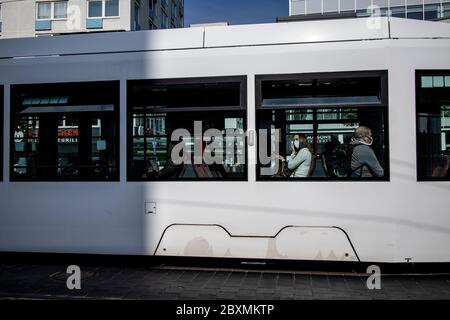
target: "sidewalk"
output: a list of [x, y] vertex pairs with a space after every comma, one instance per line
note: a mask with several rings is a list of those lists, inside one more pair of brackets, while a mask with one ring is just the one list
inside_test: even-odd
[[353, 299], [450, 299], [450, 274], [406, 275], [381, 275], [381, 290], [369, 290], [366, 285], [367, 275], [353, 272], [334, 272], [278, 270], [264, 270], [248, 268], [207, 268], [163, 265], [149, 266], [80, 265], [81, 271], [81, 290], [69, 290], [66, 285], [69, 274], [65, 273], [68, 265], [57, 264], [0, 263], [0, 299], [172, 299], [206, 300], [215, 299], [264, 300], [291, 299]]

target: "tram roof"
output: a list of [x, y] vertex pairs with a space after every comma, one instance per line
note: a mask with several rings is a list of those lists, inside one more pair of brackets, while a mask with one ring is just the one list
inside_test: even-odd
[[226, 26], [206, 26], [177, 29], [153, 30], [130, 32], [106, 32], [87, 34], [77, 34], [48, 37], [41, 37], [0, 40], [0, 58], [34, 57], [39, 56], [92, 54], [121, 52], [155, 51], [250, 46], [334, 42], [391, 39], [450, 39], [450, 23], [422, 21], [407, 19], [381, 17], [383, 18], [366, 18], [308, 21]]

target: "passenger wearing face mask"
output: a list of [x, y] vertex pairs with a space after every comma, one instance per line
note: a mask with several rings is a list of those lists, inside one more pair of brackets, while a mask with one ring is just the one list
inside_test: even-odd
[[351, 162], [351, 168], [354, 176], [359, 177], [384, 177], [384, 170], [381, 166], [371, 146], [373, 143], [372, 133], [370, 128], [363, 126], [359, 126], [355, 131], [354, 137], [351, 143], [353, 147], [353, 150]]
[[[312, 156], [310, 149], [309, 144], [305, 135], [301, 134], [294, 134], [292, 138], [291, 144], [291, 148], [292, 152], [290, 157], [287, 161], [288, 168], [291, 170], [291, 177], [307, 177], [311, 166]], [[283, 157], [279, 155], [279, 159], [283, 161], [283, 162], [287, 160]]]

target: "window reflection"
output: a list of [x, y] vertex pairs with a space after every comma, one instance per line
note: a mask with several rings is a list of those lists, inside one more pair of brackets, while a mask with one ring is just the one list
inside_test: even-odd
[[450, 146], [450, 80], [450, 72], [418, 72], [417, 79], [417, 106], [418, 128], [418, 180], [441, 179], [448, 180], [450, 177], [449, 168]]
[[14, 129], [14, 149], [12, 155], [14, 161], [13, 178], [19, 180], [118, 180], [117, 163], [117, 151], [118, 137], [117, 133], [118, 89], [117, 83], [107, 82], [105, 83], [47, 84], [43, 85], [20, 85], [12, 87], [12, 113]]
[[[239, 160], [245, 157], [245, 142], [243, 136], [245, 128], [245, 107], [241, 102], [241, 82], [215, 82], [201, 83], [190, 80], [191, 83], [181, 83], [146, 81], [131, 81], [129, 87], [129, 95], [132, 101], [130, 118], [132, 122], [131, 176], [131, 180], [190, 180], [194, 179], [205, 180], [218, 179], [222, 180], [233, 179], [241, 180], [246, 178], [246, 163]], [[172, 141], [172, 135], [181, 129], [188, 133]], [[228, 135], [229, 132], [242, 132], [241, 136]], [[179, 156], [182, 163], [178, 163], [174, 159], [174, 155]], [[207, 157], [219, 160], [208, 163]], [[209, 136], [212, 129], [216, 134]], [[183, 152], [175, 152], [181, 148]]]
[[[299, 80], [266, 80], [260, 75], [261, 101], [257, 102], [257, 118], [259, 130], [271, 131], [266, 145], [271, 145], [273, 150], [279, 149], [279, 154], [272, 153], [272, 164], [259, 164], [260, 168], [274, 168], [278, 170], [269, 176], [258, 173], [259, 179], [302, 178], [333, 179], [360, 178], [387, 179], [387, 134], [386, 125], [387, 114], [385, 85], [386, 77], [378, 75], [363, 77], [347, 77], [319, 75], [315, 80], [307, 80], [301, 75]], [[279, 130], [280, 136], [279, 148], [273, 143], [275, 130]], [[278, 161], [278, 165], [274, 166], [273, 161]], [[273, 78], [282, 76], [268, 76]]]

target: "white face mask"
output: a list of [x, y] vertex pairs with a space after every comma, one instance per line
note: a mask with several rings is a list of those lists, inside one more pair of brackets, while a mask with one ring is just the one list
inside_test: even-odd
[[297, 140], [296, 139], [293, 143], [294, 146], [297, 150], [300, 149], [300, 142]]

